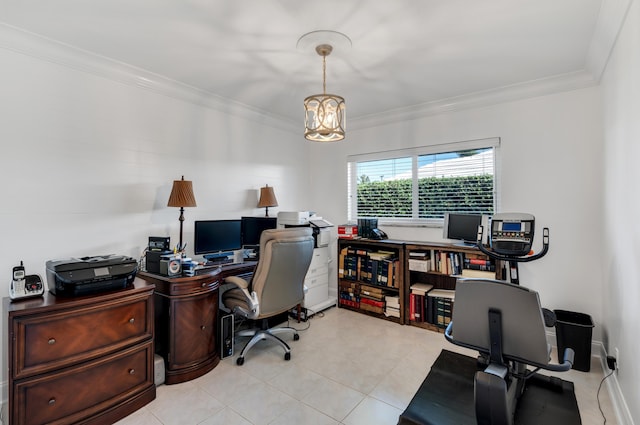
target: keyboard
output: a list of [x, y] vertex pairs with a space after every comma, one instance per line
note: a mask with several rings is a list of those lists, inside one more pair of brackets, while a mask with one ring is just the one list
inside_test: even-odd
[[214, 266], [225, 265], [233, 263], [233, 259], [228, 258], [224, 258], [222, 259], [208, 260], [205, 264], [206, 267], [210, 267]]

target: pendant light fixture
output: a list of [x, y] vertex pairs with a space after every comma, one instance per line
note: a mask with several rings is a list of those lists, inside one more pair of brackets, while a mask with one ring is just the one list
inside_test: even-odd
[[[340, 96], [326, 93], [326, 60], [334, 49], [333, 40], [341, 47], [351, 44], [350, 40], [343, 34], [331, 31], [317, 31], [303, 35], [298, 42], [299, 47], [315, 42], [315, 52], [322, 57], [323, 94], [317, 94], [306, 97], [304, 101], [305, 117], [305, 130], [304, 137], [310, 141], [321, 142], [333, 142], [343, 140], [345, 136], [345, 118], [346, 110], [344, 98]], [[326, 42], [319, 42], [324, 38]]]

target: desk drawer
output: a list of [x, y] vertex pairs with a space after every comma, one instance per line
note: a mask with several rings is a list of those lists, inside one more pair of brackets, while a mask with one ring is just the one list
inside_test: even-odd
[[153, 345], [151, 340], [144, 343], [91, 362], [85, 363], [50, 374], [14, 382], [14, 392], [15, 396], [13, 401], [14, 423], [22, 425], [30, 425], [54, 423], [77, 423], [118, 403], [132, 398], [153, 386]]
[[16, 349], [12, 370], [16, 379], [68, 366], [78, 361], [93, 358], [126, 346], [153, 338], [153, 307], [151, 298], [146, 293], [143, 297], [133, 297], [129, 300], [123, 299], [83, 308], [62, 310], [56, 313], [41, 316], [37, 315], [16, 319], [13, 324]]

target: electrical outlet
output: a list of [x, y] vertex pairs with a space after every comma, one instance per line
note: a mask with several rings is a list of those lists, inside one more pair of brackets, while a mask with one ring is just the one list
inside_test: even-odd
[[618, 347], [615, 347], [614, 350], [614, 354], [616, 361], [616, 374], [618, 374], [620, 373], [621, 365], [621, 360]]

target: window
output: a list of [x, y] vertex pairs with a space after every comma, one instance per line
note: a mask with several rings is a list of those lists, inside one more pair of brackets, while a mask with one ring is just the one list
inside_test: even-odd
[[410, 223], [441, 224], [446, 212], [492, 214], [497, 208], [497, 157], [500, 139], [486, 139], [408, 149], [350, 156], [348, 160], [348, 219], [354, 221], [359, 217], [375, 217], [385, 223]]

